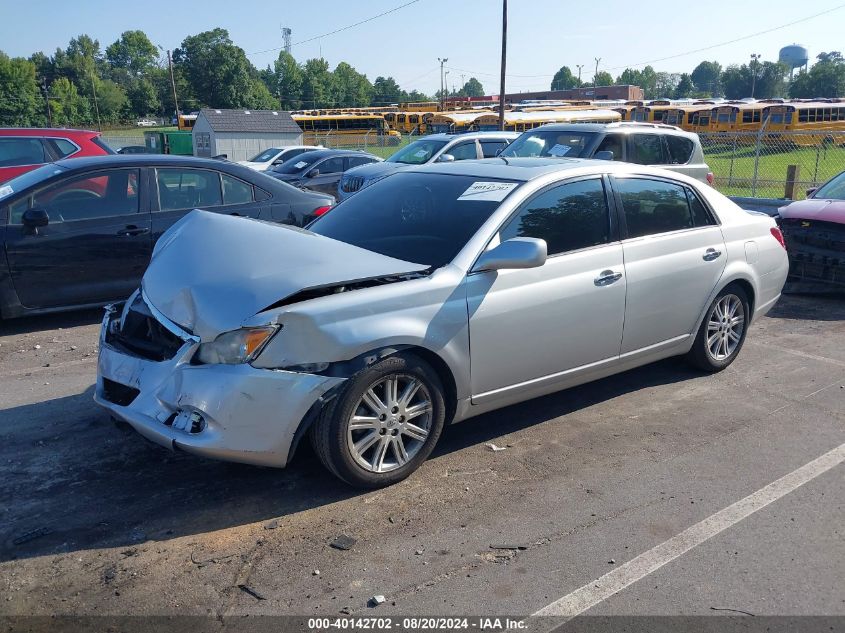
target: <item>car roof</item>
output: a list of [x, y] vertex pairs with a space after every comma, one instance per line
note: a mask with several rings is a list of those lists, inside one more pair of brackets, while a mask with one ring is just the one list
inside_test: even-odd
[[682, 174], [654, 167], [613, 161], [591, 159], [569, 158], [498, 158], [440, 163], [431, 163], [416, 167], [411, 172], [418, 173], [422, 172], [449, 175], [455, 175], [525, 182], [553, 173], [569, 172], [572, 176], [603, 174], [628, 174], [649, 175], [675, 179], [687, 182], [697, 182]]
[[514, 139], [521, 135], [519, 132], [505, 131], [472, 131], [474, 132], [454, 133], [438, 133], [425, 135], [414, 140], [430, 140], [428, 139], [448, 141], [462, 139], [482, 139], [486, 137], [512, 138]]
[[545, 131], [555, 131], [576, 132], [580, 131], [591, 132], [603, 132], [610, 131], [628, 133], [649, 131], [654, 133], [679, 135], [691, 137], [696, 135], [674, 126], [644, 122], [612, 122], [608, 123], [548, 123], [526, 131], [527, 134], [538, 130]]
[[32, 136], [63, 137], [72, 138], [82, 136], [88, 137], [93, 136], [100, 136], [99, 132], [89, 130], [62, 128], [26, 128], [0, 127], [0, 136]]
[[229, 161], [209, 158], [163, 154], [148, 154], [118, 155], [80, 157], [63, 159], [54, 163], [68, 170], [83, 169], [93, 167], [120, 166], [131, 165], [135, 166], [158, 165], [188, 166], [216, 168], [223, 166], [236, 166], [236, 164]]
[[315, 149], [304, 152], [296, 157], [299, 161], [305, 157], [314, 158], [316, 159], [333, 156], [363, 156], [372, 157], [373, 155], [363, 151], [357, 150], [320, 149]]

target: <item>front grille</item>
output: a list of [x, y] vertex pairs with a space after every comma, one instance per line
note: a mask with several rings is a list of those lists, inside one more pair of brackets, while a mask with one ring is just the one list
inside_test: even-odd
[[121, 325], [119, 321], [114, 322], [114, 327], [108, 327], [106, 335], [106, 342], [129, 353], [149, 360], [160, 361], [171, 359], [182, 346], [186, 342], [171, 332], [154, 317], [140, 293], [128, 309]]
[[140, 393], [138, 389], [130, 387], [103, 377], [103, 397], [110, 402], [122, 406], [129, 406]]
[[830, 283], [839, 286], [845, 286], [845, 225], [820, 221], [796, 219], [782, 219], [779, 223], [786, 241], [790, 262], [790, 279], [794, 281], [818, 281]]
[[348, 176], [343, 179], [342, 186], [342, 191], [345, 193], [353, 193], [358, 191], [363, 186], [364, 182], [364, 178], [360, 176]]

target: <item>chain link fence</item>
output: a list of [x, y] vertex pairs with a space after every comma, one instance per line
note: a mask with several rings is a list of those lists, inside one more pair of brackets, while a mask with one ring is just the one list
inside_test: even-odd
[[128, 146], [145, 146], [145, 139], [143, 135], [134, 136], [118, 135], [110, 135], [106, 132], [101, 137], [104, 142], [115, 151]]
[[705, 159], [714, 175], [716, 188], [726, 195], [765, 198], [802, 199], [806, 197], [806, 189], [818, 186], [835, 175], [845, 170], [845, 132], [837, 131], [774, 133], [733, 132], [700, 134]]
[[326, 132], [306, 132], [303, 137], [303, 143], [307, 145], [321, 145], [326, 148], [337, 149], [358, 149], [385, 158], [391, 155], [399, 148], [417, 139], [419, 135], [415, 131], [397, 136], [380, 134], [376, 131], [371, 131], [359, 133], [339, 133], [334, 131]]

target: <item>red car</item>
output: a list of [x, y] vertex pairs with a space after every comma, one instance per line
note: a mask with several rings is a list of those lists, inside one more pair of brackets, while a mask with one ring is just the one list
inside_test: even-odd
[[0, 128], [0, 184], [46, 163], [66, 158], [114, 154], [115, 152], [102, 141], [98, 132], [81, 130], [37, 128]]
[[778, 221], [786, 241], [790, 262], [790, 270], [787, 289], [798, 292], [830, 291], [841, 292], [845, 290], [845, 171], [817, 188], [808, 190], [808, 199], [794, 202], [780, 209]]

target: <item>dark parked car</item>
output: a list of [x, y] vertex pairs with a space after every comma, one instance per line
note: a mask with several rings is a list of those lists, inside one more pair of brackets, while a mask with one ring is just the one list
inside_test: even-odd
[[343, 173], [348, 169], [382, 161], [379, 157], [359, 151], [351, 150], [343, 150], [323, 149], [303, 153], [272, 168], [265, 173], [277, 179], [298, 187], [331, 194], [336, 192]]
[[161, 155], [113, 155], [52, 162], [0, 185], [0, 243], [4, 244], [6, 257], [0, 266], [0, 314], [2, 318], [102, 304], [127, 297], [138, 285], [159, 235], [194, 208], [302, 226], [326, 211], [335, 203], [333, 197], [301, 190], [234, 163], [198, 158]]
[[146, 147], [142, 145], [127, 145], [129, 146], [124, 146], [117, 150], [117, 154], [143, 154], [150, 153]]

